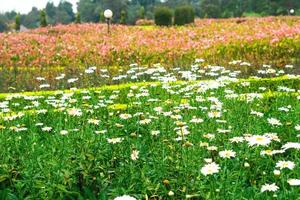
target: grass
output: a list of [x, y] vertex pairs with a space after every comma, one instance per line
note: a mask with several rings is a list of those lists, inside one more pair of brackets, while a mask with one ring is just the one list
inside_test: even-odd
[[[69, 90], [59, 94], [53, 91], [37, 93], [22, 93], [29, 98], [22, 97], [9, 100], [8, 107], [17, 113], [22, 112], [25, 114], [12, 120], [0, 119], [0, 141], [4, 141], [0, 148], [1, 155], [0, 178], [1, 198], [25, 199], [108, 199], [127, 194], [139, 199], [184, 199], [188, 198], [203, 199], [272, 199], [274, 194], [280, 199], [297, 199], [300, 191], [299, 186], [290, 186], [286, 181], [291, 178], [300, 178], [299, 161], [299, 150], [293, 149], [272, 156], [260, 155], [263, 150], [277, 150], [288, 142], [299, 142], [295, 128], [299, 123], [300, 106], [299, 99], [299, 78], [290, 79], [286, 77], [270, 79], [246, 79], [223, 86], [213, 88], [209, 81], [203, 82], [178, 82], [167, 84], [140, 83], [109, 86], [87, 90], [79, 90], [70, 96]], [[256, 146], [250, 147], [246, 141], [239, 143], [231, 143], [230, 139], [234, 137], [247, 138], [245, 134], [262, 135], [270, 132], [276, 133], [280, 141], [273, 140], [268, 146]], [[201, 173], [201, 169], [206, 163], [205, 158], [209, 158], [221, 166], [218, 173], [206, 176]], [[281, 160], [289, 160], [295, 162], [296, 166], [293, 170], [283, 169], [280, 176], [273, 175], [276, 163]], [[280, 189], [276, 192], [261, 192], [261, 186], [267, 183], [275, 183]], [[266, 87], [261, 98], [244, 98], [244, 94], [256, 93], [262, 85]], [[236, 152], [236, 157], [229, 159], [221, 158], [218, 153], [226, 149]], [[296, 89], [295, 93], [278, 91], [278, 85]], [[209, 112], [219, 110], [223, 114], [218, 118], [208, 118]], [[269, 118], [279, 119], [282, 125], [277, 126], [267, 123]], [[107, 139], [122, 138], [121, 143], [111, 144]], [[263, 118], [250, 114], [252, 109], [264, 114]], [[135, 149], [139, 152], [137, 160], [131, 160], [131, 155]], [[194, 116], [205, 121], [199, 123], [190, 122]], [[230, 89], [237, 97], [231, 98], [226, 95]], [[70, 108], [76, 108], [80, 116], [71, 116], [74, 111]], [[288, 112], [280, 111], [279, 108], [290, 106]], [[121, 119], [123, 113], [132, 115], [127, 119]], [[52, 127], [50, 133], [41, 129], [46, 127]], [[2, 103], [9, 95], [1, 94]], [[218, 148], [210, 151], [206, 145]], [[151, 131], [160, 131], [156, 137]], [[161, 107], [164, 112], [158, 112], [157, 107]], [[245, 82], [250, 82], [250, 86], [243, 86]], [[212, 89], [201, 90], [207, 86]], [[185, 130], [189, 130], [189, 134], [185, 135]], [[244, 167], [247, 162], [251, 167]], [[221, 132], [229, 129], [229, 133]], [[46, 114], [40, 111], [46, 109]], [[68, 134], [62, 134], [65, 129]], [[185, 139], [175, 141], [181, 137]]]

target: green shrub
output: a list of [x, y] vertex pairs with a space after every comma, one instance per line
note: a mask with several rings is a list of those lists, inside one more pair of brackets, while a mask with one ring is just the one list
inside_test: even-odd
[[120, 24], [126, 24], [126, 13], [123, 9], [120, 14]]
[[161, 26], [168, 26], [172, 25], [172, 19], [173, 15], [172, 10], [166, 7], [158, 7], [160, 8], [156, 8], [155, 13], [155, 24]]
[[15, 29], [16, 31], [20, 31], [21, 22], [20, 21], [20, 16], [18, 13], [15, 18]]
[[82, 23], [81, 22], [81, 16], [79, 12], [77, 12], [76, 17], [76, 21], [74, 21], [78, 24]]
[[174, 24], [177, 25], [183, 25], [191, 23], [194, 23], [195, 17], [195, 12], [192, 6], [187, 5], [185, 6], [181, 6], [176, 8], [175, 13]]
[[42, 27], [46, 27], [47, 25], [46, 14], [44, 10], [40, 11], [40, 26]]

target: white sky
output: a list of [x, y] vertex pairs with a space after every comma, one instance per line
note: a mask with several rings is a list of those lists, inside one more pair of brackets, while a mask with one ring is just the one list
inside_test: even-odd
[[[33, 6], [38, 8], [40, 9], [45, 8], [46, 5], [48, 1], [52, 1], [56, 6], [61, 1], [59, 0], [0, 0], [0, 12], [3, 12], [15, 10], [17, 12], [19, 12], [23, 14], [27, 13], [31, 10]], [[76, 10], [76, 2], [80, 1], [78, 0], [66, 0], [73, 4], [73, 8], [75, 12]]]

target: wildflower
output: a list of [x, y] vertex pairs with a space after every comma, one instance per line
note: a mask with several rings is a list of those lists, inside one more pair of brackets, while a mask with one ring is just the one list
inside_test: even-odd
[[70, 116], [81, 116], [82, 114], [81, 110], [80, 109], [72, 108], [70, 109], [68, 109], [67, 112]]
[[43, 126], [42, 131], [46, 132], [50, 132], [52, 129], [52, 127], [44, 127]]
[[261, 135], [252, 135], [254, 136], [247, 137], [246, 140], [248, 141], [248, 145], [251, 146], [257, 145], [266, 146], [271, 143], [271, 139], [268, 137]]
[[211, 140], [215, 138], [215, 135], [213, 134], [207, 133], [209, 134], [205, 134], [202, 136]]
[[290, 184], [288, 185], [295, 186], [300, 186], [300, 179], [288, 179], [288, 181], [286, 181]]
[[168, 194], [170, 196], [174, 196], [174, 192], [173, 191], [169, 191]]
[[244, 138], [242, 137], [234, 137], [228, 140], [232, 143], [239, 143], [244, 141]]
[[113, 199], [115, 200], [135, 200], [137, 199], [128, 195], [124, 195], [122, 196], [120, 196]]
[[139, 157], [139, 151], [135, 150], [133, 150], [131, 154], [131, 159], [133, 160], [137, 160]]
[[192, 123], [202, 123], [204, 120], [200, 118], [195, 118], [195, 117], [189, 121]]
[[156, 136], [158, 136], [160, 133], [160, 131], [157, 131], [153, 130], [152, 132], [151, 130], [151, 135]]
[[68, 79], [67, 82], [69, 83], [73, 83], [79, 80], [77, 79], [79, 78], [70, 78], [72, 79]]
[[273, 171], [274, 175], [279, 176], [281, 174], [280, 170], [275, 170]]
[[60, 133], [62, 135], [67, 135], [68, 133], [68, 131], [66, 130], [61, 130]]
[[213, 173], [218, 173], [220, 168], [219, 165], [214, 162], [207, 164], [201, 168], [201, 173], [205, 175], [205, 176], [215, 174]]
[[218, 127], [217, 132], [220, 133], [230, 133], [231, 131], [232, 130], [220, 129]]
[[259, 117], [263, 117], [265, 115], [263, 113], [251, 110], [251, 113], [249, 114], [255, 115]]
[[90, 124], [99, 125], [100, 120], [93, 119], [89, 119], [88, 122]]
[[207, 158], [203, 160], [207, 163], [212, 163], [213, 160], [211, 158]]
[[123, 138], [113, 138], [109, 139], [110, 138], [107, 139], [108, 143], [110, 143], [114, 144], [122, 142]]
[[140, 120], [140, 122], [139, 123], [143, 125], [148, 124], [152, 123], [151, 122], [151, 119], [143, 119], [145, 120]]
[[267, 119], [269, 124], [273, 125], [278, 126], [282, 125], [280, 121], [277, 119], [273, 118], [269, 118]]
[[300, 131], [300, 125], [296, 125], [295, 128], [297, 131]]
[[218, 147], [214, 146], [209, 146], [208, 145], [207, 150], [212, 151], [217, 151]]
[[223, 150], [225, 151], [220, 151], [219, 154], [220, 157], [223, 158], [234, 158], [236, 154], [234, 151], [230, 150]]
[[277, 187], [275, 183], [272, 184], [266, 184], [262, 186], [261, 191], [261, 192], [270, 191], [274, 192], [278, 190], [279, 189], [278, 185]]
[[107, 132], [107, 130], [103, 130], [99, 131], [95, 131], [96, 134], [103, 134]]
[[244, 165], [244, 167], [250, 167], [250, 164], [247, 162], [245, 162]]
[[122, 119], [126, 119], [125, 120], [133, 117], [132, 116], [131, 114], [120, 114], [120, 118]]
[[279, 161], [276, 163], [276, 167], [281, 169], [281, 170], [285, 168], [287, 168], [291, 170], [295, 167], [295, 163], [291, 161]]
[[300, 143], [293, 142], [289, 142], [282, 146], [282, 149], [285, 150], [292, 148], [296, 149], [300, 149]]
[[284, 153], [284, 151], [282, 150], [264, 150], [262, 151], [261, 151], [260, 155], [267, 155], [271, 156], [277, 154]]
[[221, 112], [216, 111], [212, 111], [208, 113], [209, 118], [217, 118], [221, 117]]

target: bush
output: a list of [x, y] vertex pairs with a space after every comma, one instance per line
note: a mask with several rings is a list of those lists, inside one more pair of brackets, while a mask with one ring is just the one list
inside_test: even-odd
[[77, 12], [76, 17], [75, 23], [80, 24], [81, 22], [81, 16], [79, 12]]
[[126, 24], [126, 13], [123, 9], [120, 14], [120, 24]]
[[177, 25], [183, 25], [191, 23], [194, 23], [195, 17], [195, 12], [193, 8], [193, 7], [186, 5], [188, 6], [183, 6], [177, 7], [175, 11], [175, 15], [174, 24]]
[[172, 25], [172, 16], [173, 18], [172, 10], [166, 7], [160, 7], [155, 10], [155, 17], [154, 15], [155, 20], [155, 24], [161, 26], [168, 26]]
[[47, 25], [46, 14], [44, 10], [40, 11], [40, 26], [42, 27], [46, 27]]
[[15, 18], [15, 29], [16, 31], [20, 31], [21, 22], [20, 21], [20, 16], [18, 13]]

